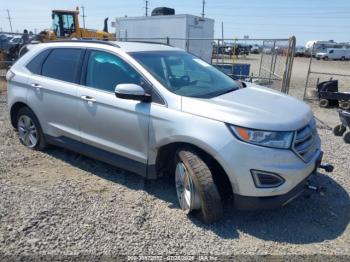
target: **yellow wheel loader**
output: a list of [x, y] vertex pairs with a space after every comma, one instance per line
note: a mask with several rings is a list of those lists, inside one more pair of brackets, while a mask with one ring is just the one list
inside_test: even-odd
[[109, 40], [113, 40], [113, 35], [108, 32], [108, 17], [104, 21], [104, 27], [103, 31], [81, 28], [79, 22], [79, 7], [75, 11], [61, 10], [52, 10], [52, 26], [51, 30], [45, 30], [40, 32], [39, 36], [40, 40], [44, 42], [52, 40], [71, 38], [85, 38], [90, 39]]

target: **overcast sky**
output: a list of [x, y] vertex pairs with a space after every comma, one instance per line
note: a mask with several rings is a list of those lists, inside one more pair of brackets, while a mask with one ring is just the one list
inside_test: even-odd
[[[229, 0], [206, 0], [205, 12], [207, 17], [215, 19], [215, 37], [221, 36], [221, 22], [224, 22], [224, 34], [226, 38], [242, 38], [245, 34], [252, 38], [285, 38], [295, 34], [299, 46], [309, 40], [321, 40], [350, 41], [350, 0]], [[50, 10], [55, 9], [73, 9], [77, 6], [85, 5], [86, 16], [86, 28], [103, 29], [103, 18], [109, 17], [110, 21], [116, 17], [127, 16], [142, 16], [145, 12], [145, 0], [111, 0], [101, 1], [91, 0], [73, 1], [53, 0], [49, 1], [37, 0], [8, 0], [2, 2], [0, 12], [0, 30], [9, 31], [10, 29], [6, 9], [10, 10], [14, 31], [21, 31], [25, 28], [31, 30], [37, 29], [38, 31], [50, 27], [51, 23]], [[175, 8], [177, 14], [187, 13], [196, 15], [200, 15], [202, 8], [202, 0], [149, 0], [150, 9], [160, 6], [165, 6]]]

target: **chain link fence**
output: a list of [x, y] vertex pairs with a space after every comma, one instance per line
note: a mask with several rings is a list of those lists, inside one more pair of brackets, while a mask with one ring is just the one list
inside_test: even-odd
[[[208, 62], [232, 77], [236, 79], [248, 81], [274, 88], [283, 92], [288, 93], [294, 56], [295, 40], [294, 36], [288, 39], [218, 39], [186, 38], [171, 38], [167, 37], [161, 38], [128, 38], [124, 37], [117, 40], [120, 41], [128, 41], [141, 42], [160, 43], [180, 48], [192, 53]], [[6, 34], [0, 32], [1, 39], [3, 39], [0, 43], [0, 70], [0, 77], [4, 77], [8, 68], [15, 60], [11, 54], [10, 49], [16, 47], [17, 49], [23, 45], [23, 35], [19, 34], [12, 35]], [[16, 43], [10, 43], [11, 40], [5, 40], [4, 35], [10, 39], [15, 38]], [[35, 35], [31, 35], [29, 39], [36, 39]]]
[[331, 58], [324, 56], [325, 57], [314, 55], [310, 56], [308, 68], [304, 89], [303, 100], [318, 100], [317, 88], [318, 84], [325, 81], [334, 80], [338, 80], [338, 84], [339, 92], [348, 92], [350, 88], [350, 50], [348, 50], [349, 56], [342, 57], [341, 55], [337, 57]]
[[279, 90], [288, 94], [289, 89], [295, 49], [295, 37], [284, 39], [219, 39], [171, 38], [167, 37], [165, 38], [123, 38], [118, 41], [132, 41], [161, 43], [181, 48], [199, 57], [215, 66], [233, 78], [253, 82]]

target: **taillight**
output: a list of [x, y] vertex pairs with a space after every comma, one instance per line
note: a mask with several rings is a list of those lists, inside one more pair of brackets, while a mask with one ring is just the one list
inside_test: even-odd
[[9, 81], [10, 81], [15, 77], [15, 73], [13, 71], [9, 70], [8, 71], [6, 75], [6, 80]]

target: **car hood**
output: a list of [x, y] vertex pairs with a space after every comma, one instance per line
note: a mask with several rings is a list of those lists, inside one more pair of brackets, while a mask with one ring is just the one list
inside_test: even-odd
[[290, 131], [299, 129], [306, 125], [313, 117], [311, 109], [303, 102], [292, 97], [264, 87], [253, 85], [247, 82], [247, 87], [210, 99], [203, 99], [186, 97], [182, 97], [182, 111], [188, 113], [239, 126], [257, 129], [275, 131]]
[[320, 52], [315, 55], [319, 56], [323, 56], [327, 54], [328, 53], [322, 52]]

